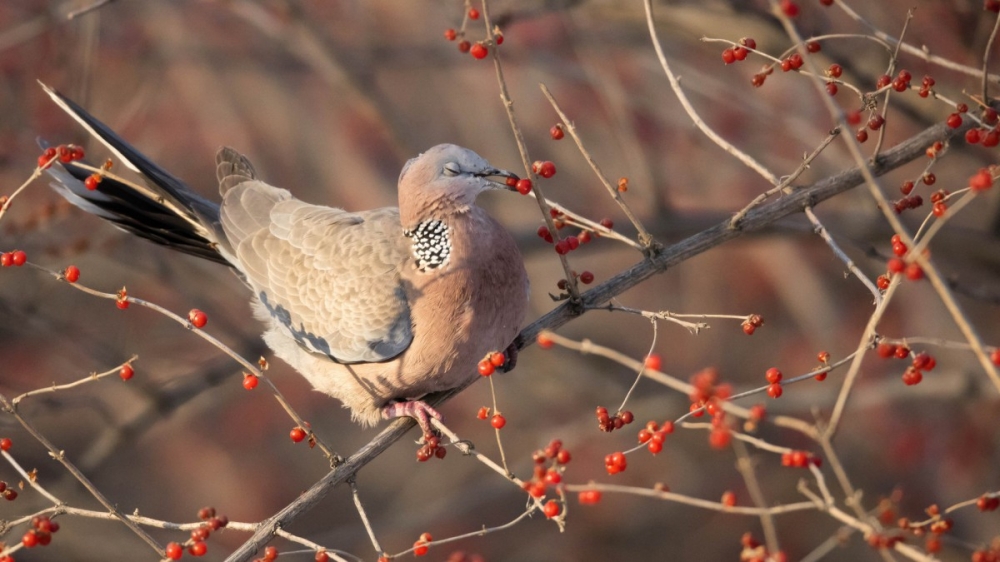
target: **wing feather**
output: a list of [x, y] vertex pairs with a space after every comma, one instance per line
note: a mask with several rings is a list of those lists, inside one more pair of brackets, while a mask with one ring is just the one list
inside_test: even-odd
[[[409, 249], [401, 228], [397, 208], [388, 208], [358, 213], [304, 203], [292, 197], [288, 191], [270, 186], [258, 180], [249, 180], [227, 187], [221, 209], [222, 224], [228, 240], [234, 249], [241, 269], [263, 305], [288, 334], [310, 351], [327, 355], [341, 363], [386, 361], [404, 351], [412, 339], [409, 307], [400, 278], [400, 268], [408, 261]], [[223, 174], [231, 182], [234, 175]]]

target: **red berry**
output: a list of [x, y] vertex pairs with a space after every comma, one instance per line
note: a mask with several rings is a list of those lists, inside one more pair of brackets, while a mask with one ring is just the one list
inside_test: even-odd
[[968, 144], [975, 144], [979, 143], [981, 139], [981, 135], [979, 129], [974, 128], [969, 130], [965, 133], [965, 138]]
[[271, 562], [278, 557], [278, 551], [276, 547], [272, 546], [265, 547], [264, 558], [265, 562]]
[[933, 185], [936, 181], [936, 176], [932, 173], [928, 172], [928, 173], [923, 174], [921, 180], [924, 184], [929, 185]]
[[958, 113], [951, 113], [946, 120], [947, 126], [951, 128], [957, 128], [961, 126], [962, 122], [962, 116]]
[[842, 69], [841, 65], [835, 63], [830, 65], [826, 72], [827, 75], [833, 78], [838, 78], [842, 76], [843, 69]]
[[983, 168], [970, 178], [969, 183], [970, 189], [973, 191], [982, 191], [991, 187], [993, 182], [993, 178], [989, 170], [985, 168]]
[[[324, 551], [316, 552], [315, 558], [315, 562], [329, 562], [330, 559], [328, 554]], [[380, 557], [379, 562], [380, 562], [384, 559]]]
[[591, 284], [594, 280], [594, 274], [589, 271], [585, 271], [580, 274], [579, 280], [584, 284]]
[[123, 381], [127, 381], [131, 379], [134, 375], [134, 370], [129, 364], [125, 364], [120, 368], [119, 375]]
[[558, 463], [563, 464], [568, 464], [571, 460], [571, 456], [568, 450], [562, 449], [556, 455], [556, 459]]
[[996, 130], [992, 130], [986, 134], [982, 141], [982, 145], [985, 147], [994, 147], [1000, 144], [1000, 133]]
[[20, 250], [16, 250], [11, 253], [11, 258], [13, 265], [18, 267], [23, 266], [26, 262], [26, 253]]
[[483, 376], [491, 376], [495, 371], [495, 367], [488, 359], [484, 359], [479, 362], [478, 367], [478, 372]]
[[504, 365], [506, 361], [506, 357], [504, 353], [500, 352], [495, 352], [490, 354], [489, 359], [492, 364], [496, 367], [500, 367]]
[[0, 266], [5, 267], [9, 267], [13, 265], [13, 257], [11, 252], [6, 252], [0, 255]]
[[468, 11], [468, 15], [469, 19], [474, 20], [478, 20], [480, 16], [480, 12], [475, 8], [470, 8]]
[[860, 143], [865, 143], [868, 139], [868, 135], [867, 131], [863, 128], [862, 128], [857, 131], [856, 136], [856, 140]]
[[467, 40], [463, 40], [458, 43], [458, 49], [460, 52], [465, 53], [469, 52], [471, 47], [471, 43]]
[[80, 270], [74, 265], [70, 265], [63, 271], [63, 276], [66, 281], [70, 283], [75, 283], [79, 278], [80, 274]]
[[1000, 367], [1000, 348], [993, 350], [990, 356], [991, 362], [996, 366]]
[[908, 279], [914, 281], [920, 280], [924, 277], [924, 273], [921, 267], [915, 262], [912, 262], [906, 265], [905, 274]]
[[741, 61], [745, 60], [749, 53], [747, 49], [741, 46], [733, 49], [733, 56], [736, 61]]
[[767, 370], [765, 376], [768, 382], [772, 384], [778, 383], [782, 380], [783, 376], [781, 372], [776, 368], [772, 367]]
[[904, 359], [910, 356], [910, 349], [904, 345], [901, 345], [894, 348], [894, 356], [899, 359]]
[[550, 135], [553, 140], [561, 140], [564, 136], [564, 131], [561, 124], [557, 123], [551, 127], [550, 131]]
[[781, 0], [779, 5], [781, 10], [786, 16], [791, 18], [796, 17], [799, 13], [799, 7], [796, 3], [791, 0]]
[[97, 189], [98, 185], [101, 181], [102, 177], [98, 174], [93, 174], [84, 179], [84, 184], [85, 188], [92, 191]]
[[423, 541], [418, 541], [414, 543], [414, 555], [420, 557], [418, 556], [423, 556], [427, 554], [429, 548]]
[[742, 328], [745, 334], [748, 335], [752, 335], [755, 331], [756, 327], [752, 324], [746, 321], [742, 323]]
[[7, 451], [11, 449], [12, 445], [12, 440], [9, 438], [0, 438], [0, 450]]
[[709, 435], [709, 442], [712, 447], [716, 449], [724, 449], [730, 444], [731, 438], [731, 433], [727, 427], [717, 427], [712, 430]]
[[454, 29], [448, 28], [450, 29], [446, 29], [444, 33], [444, 37], [449, 41], [454, 41], [457, 37], [457, 33]]
[[815, 53], [821, 51], [821, 46], [819, 42], [813, 41], [808, 41], [806, 45], [807, 52], [811, 53]]
[[946, 203], [940, 201], [934, 203], [932, 208], [932, 212], [934, 216], [940, 218], [946, 214], [948, 208]]
[[886, 120], [880, 115], [876, 114], [870, 118], [867, 124], [868, 128], [874, 131], [878, 130], [882, 127]]
[[491, 419], [491, 424], [493, 428], [498, 430], [503, 428], [506, 424], [506, 418], [500, 414], [495, 414]]
[[876, 282], [878, 288], [883, 291], [887, 289], [891, 282], [889, 278], [884, 275], [879, 275]]
[[903, 383], [909, 386], [919, 384], [922, 380], [922, 374], [920, 370], [915, 369], [911, 366], [906, 370], [902, 376]]
[[183, 547], [179, 544], [175, 542], [170, 542], [166, 547], [165, 551], [165, 555], [168, 559], [173, 560], [178, 560], [182, 557], [183, 553]]
[[545, 349], [549, 349], [554, 346], [554, 341], [547, 334], [543, 332], [537, 336], [536, 341], [540, 348]]
[[257, 376], [253, 374], [249, 373], [244, 373], [243, 386], [246, 390], [252, 390], [258, 386], [259, 380]]
[[906, 245], [902, 242], [892, 243], [892, 250], [894, 254], [899, 257], [903, 256], [907, 253], [908, 249]]
[[735, 494], [731, 491], [727, 491], [723, 493], [721, 498], [721, 502], [724, 506], [731, 507], [736, 506], [736, 498]]
[[914, 187], [914, 182], [907, 180], [900, 186], [900, 190], [903, 195], [909, 195], [912, 191]]
[[839, 90], [837, 84], [833, 82], [828, 82], [825, 87], [827, 91], [830, 96], [835, 96]]
[[188, 551], [192, 556], [199, 557], [204, 555], [207, 551], [207, 546], [204, 542], [200, 541], [196, 541], [188, 547]]
[[560, 514], [560, 507], [558, 502], [554, 500], [550, 500], [545, 504], [543, 509], [544, 513], [547, 518], [553, 518]]
[[539, 165], [538, 170], [538, 175], [544, 178], [550, 178], [556, 173], [556, 169], [554, 163], [550, 161], [544, 161]]
[[767, 394], [772, 398], [777, 399], [782, 395], [783, 391], [782, 387], [780, 383], [775, 383], [777, 384], [772, 384], [767, 387]]
[[578, 500], [580, 504], [585, 505], [594, 505], [600, 502], [602, 495], [601, 491], [595, 490], [585, 490], [578, 493]]
[[891, 258], [887, 263], [888, 270], [892, 273], [900, 273], [906, 268], [905, 262], [898, 258]]
[[722, 53], [722, 59], [725, 65], [731, 64], [736, 61], [736, 56], [732, 48], [726, 48]]
[[33, 529], [24, 534], [22, 538], [22, 545], [26, 548], [32, 548], [38, 545], [38, 536]]
[[645, 359], [644, 364], [645, 368], [650, 370], [657, 371], [661, 369], [662, 364], [662, 360], [659, 354], [654, 353], [650, 353]]
[[298, 443], [304, 440], [306, 436], [306, 432], [300, 427], [296, 427], [291, 430], [289, 435], [291, 440], [296, 443]]
[[473, 45], [472, 44], [469, 53], [476, 59], [484, 59], [488, 54], [488, 49], [481, 43], [477, 42], [477, 43]]
[[208, 320], [206, 314], [198, 309], [192, 309], [188, 314], [188, 320], [194, 327], [198, 328], [202, 328], [206, 325]]

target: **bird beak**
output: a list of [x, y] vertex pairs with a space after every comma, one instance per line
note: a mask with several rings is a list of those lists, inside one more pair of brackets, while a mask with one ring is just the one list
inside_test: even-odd
[[[519, 178], [516, 174], [505, 170], [493, 168], [489, 168], [475, 175], [482, 177], [495, 186], [496, 188], [516, 191], [515, 185]], [[503, 182], [492, 178], [499, 177], [505, 178]]]

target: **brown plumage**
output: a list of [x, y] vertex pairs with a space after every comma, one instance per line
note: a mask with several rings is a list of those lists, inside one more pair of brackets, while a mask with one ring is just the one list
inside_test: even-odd
[[510, 234], [474, 203], [480, 192], [506, 187], [489, 176], [510, 176], [467, 149], [452, 145], [437, 145], [406, 164], [399, 178], [399, 208], [385, 208], [355, 213], [301, 202], [287, 191], [261, 182], [248, 159], [228, 147], [217, 154], [217, 172], [223, 201], [219, 206], [193, 193], [186, 185], [162, 170], [77, 105], [46, 87], [55, 101], [149, 183], [149, 190], [105, 179], [97, 191], [87, 191], [80, 181], [87, 173], [73, 164], [53, 169], [54, 188], [72, 202], [139, 235], [183, 251], [232, 265], [253, 291], [253, 313], [268, 326], [263, 338], [274, 352], [302, 374], [317, 389], [342, 401], [358, 422], [370, 425], [384, 418], [412, 415], [428, 432], [428, 416], [440, 416], [419, 399], [426, 394], [458, 387], [477, 375], [476, 364], [492, 351], [503, 351], [513, 342], [526, 311], [528, 282], [520, 254]]

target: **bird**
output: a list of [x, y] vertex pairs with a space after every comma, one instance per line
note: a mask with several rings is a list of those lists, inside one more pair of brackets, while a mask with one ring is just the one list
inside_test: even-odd
[[45, 84], [40, 84], [51, 99], [111, 152], [116, 159], [142, 177], [143, 185], [106, 174], [91, 190], [84, 182], [94, 173], [75, 162], [55, 164], [48, 169], [53, 189], [75, 205], [110, 222], [124, 230], [179, 251], [231, 267], [250, 290], [252, 312], [264, 325], [263, 339], [274, 353], [307, 379], [314, 388], [340, 401], [351, 413], [353, 420], [367, 427], [397, 417], [413, 417], [426, 435], [432, 433], [431, 420], [443, 417], [423, 399], [429, 394], [461, 387], [478, 376], [477, 364], [504, 351], [504, 371], [514, 367], [517, 355], [516, 338], [528, 308], [529, 282], [522, 256], [511, 234], [475, 202], [484, 191], [510, 189], [517, 175], [494, 167], [472, 150], [451, 144], [437, 144], [404, 164], [398, 180], [398, 206], [354, 212], [300, 201], [290, 191], [264, 183], [248, 158], [230, 147], [220, 148], [215, 159], [221, 201], [217, 203], [202, 196], [148, 158], [80, 106]]

